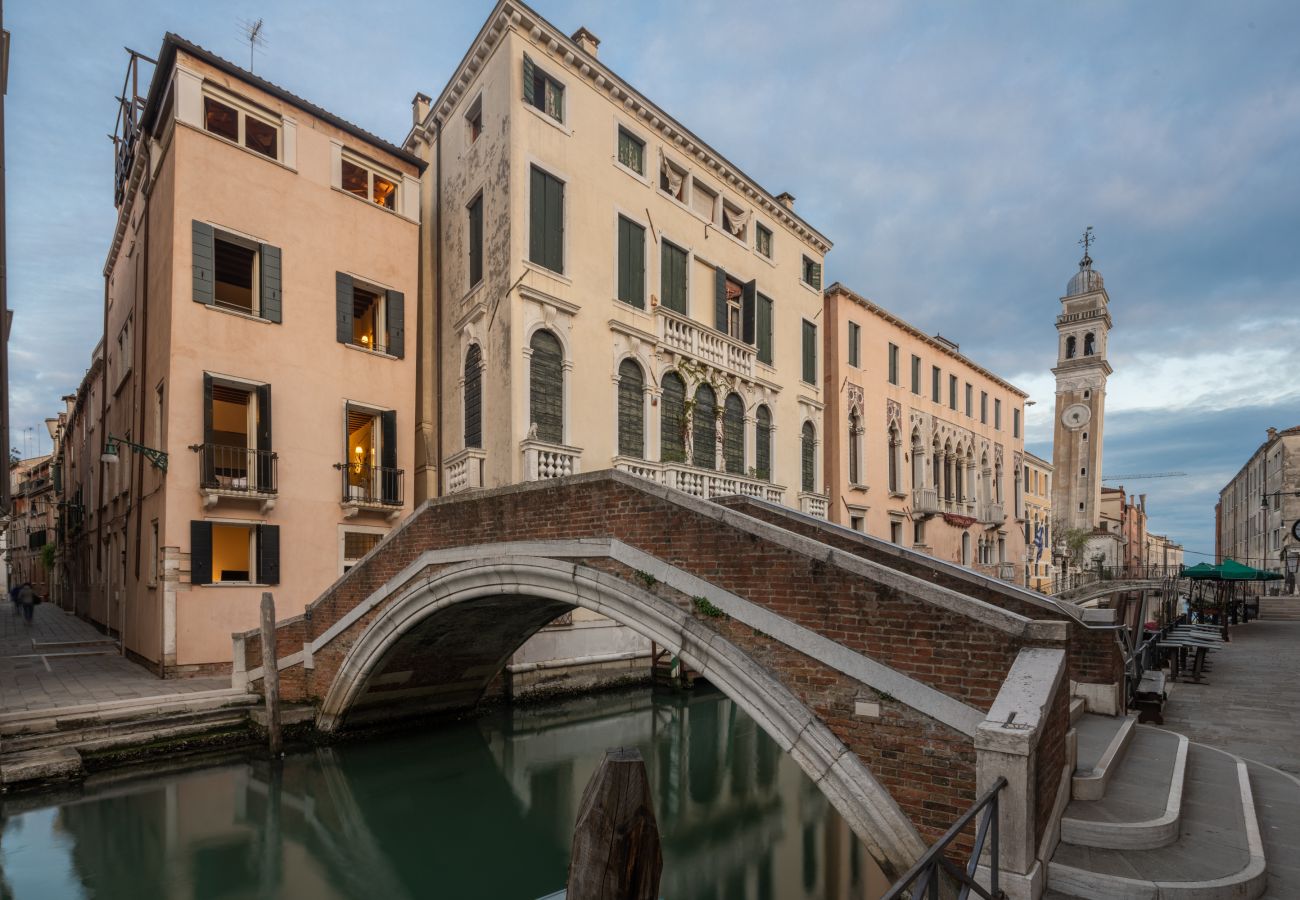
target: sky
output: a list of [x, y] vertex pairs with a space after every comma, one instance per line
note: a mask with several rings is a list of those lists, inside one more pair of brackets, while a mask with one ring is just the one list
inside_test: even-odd
[[[958, 340], [964, 353], [1031, 393], [1026, 446], [1050, 460], [1058, 302], [1081, 254], [1076, 242], [1086, 224], [1096, 227], [1095, 268], [1105, 276], [1113, 317], [1103, 461], [1106, 476], [1183, 471], [1186, 476], [1122, 482], [1130, 493], [1146, 493], [1150, 528], [1184, 543], [1191, 564], [1214, 550], [1213, 509], [1219, 491], [1264, 440], [1266, 428], [1300, 425], [1300, 4], [1287, 0], [1107, 2], [806, 2], [671, 0], [637, 7], [586, 0], [536, 0], [531, 5], [563, 31], [585, 26], [601, 38], [600, 59], [772, 192], [791, 191], [800, 214], [835, 243], [825, 273], [924, 329]], [[44, 421], [78, 385], [102, 329], [103, 267], [113, 227], [111, 134], [129, 47], [154, 56], [168, 29], [244, 66], [249, 59], [240, 23], [262, 17], [267, 41], [255, 59], [257, 73], [395, 143], [407, 134], [414, 92], [438, 95], [491, 9], [489, 2], [274, 0], [205, 3], [9, 1], [5, 24], [13, 35], [6, 107], [12, 442], [24, 455], [50, 450]]]

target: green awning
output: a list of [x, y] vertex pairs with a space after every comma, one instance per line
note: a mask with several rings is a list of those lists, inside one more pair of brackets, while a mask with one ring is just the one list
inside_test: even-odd
[[1183, 576], [1193, 580], [1221, 580], [1220, 567], [1203, 562], [1184, 570]]
[[1241, 564], [1228, 557], [1219, 567], [1222, 580], [1229, 581], [1258, 581], [1281, 580], [1282, 574], [1259, 569], [1251, 566]]

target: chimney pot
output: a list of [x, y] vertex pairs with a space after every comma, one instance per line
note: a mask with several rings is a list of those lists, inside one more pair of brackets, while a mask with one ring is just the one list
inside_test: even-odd
[[783, 206], [792, 211], [793, 211], [795, 202], [795, 197], [788, 192], [783, 192], [775, 197]]
[[1267, 437], [1270, 441], [1276, 438], [1278, 433], [1277, 429], [1274, 427], [1269, 427], [1267, 430]]
[[595, 59], [598, 54], [599, 38], [584, 26], [580, 28], [571, 35], [571, 39], [576, 43], [583, 52]]
[[412, 105], [413, 127], [421, 127], [428, 116], [432, 101], [430, 97], [422, 93], [417, 92], [412, 101]]

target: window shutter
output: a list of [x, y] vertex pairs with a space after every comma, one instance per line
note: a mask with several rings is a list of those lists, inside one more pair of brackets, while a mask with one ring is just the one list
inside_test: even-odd
[[548, 331], [543, 330], [535, 333], [530, 343], [532, 354], [530, 360], [530, 424], [536, 424], [538, 440], [561, 445], [563, 441], [563, 360], [562, 350], [557, 338]]
[[805, 492], [815, 492], [815, 433], [811, 423], [804, 423], [801, 434], [801, 489]]
[[813, 262], [811, 265], [811, 271], [813, 286], [814, 287], [820, 290], [822, 286], [822, 263]]
[[803, 345], [802, 350], [803, 354], [802, 381], [815, 385], [817, 372], [816, 349], [816, 325], [805, 320], [803, 324]]
[[564, 230], [563, 213], [563, 198], [564, 186], [562, 182], [552, 176], [546, 176], [546, 208], [546, 264], [556, 272], [563, 272], [564, 267], [563, 252], [563, 234]]
[[715, 270], [715, 328], [725, 334], [728, 330], [728, 317], [726, 291], [726, 272], [718, 266]]
[[666, 241], [661, 241], [661, 258], [663, 303], [669, 309], [683, 314], [687, 314], [687, 280], [686, 276], [687, 256], [686, 252]]
[[282, 321], [281, 264], [281, 249], [264, 243], [260, 247], [260, 305], [261, 317], [277, 324]]
[[773, 361], [773, 300], [763, 295], [758, 295], [757, 302], [757, 356], [760, 362], [771, 365]]
[[336, 338], [339, 343], [351, 343], [353, 328], [353, 281], [350, 275], [340, 272], [336, 272]]
[[203, 442], [205, 446], [201, 461], [201, 484], [205, 487], [217, 487], [214, 469], [214, 452], [211, 448], [214, 441], [213, 430], [213, 382], [211, 374], [203, 373]]
[[476, 284], [482, 279], [483, 272], [482, 257], [482, 234], [483, 196], [480, 194], [469, 207], [469, 279], [471, 287]]
[[386, 293], [386, 311], [388, 338], [388, 354], [400, 358], [404, 358], [404, 293], [389, 289]]
[[633, 306], [639, 309], [645, 309], [645, 229], [634, 223], [629, 223], [629, 287], [631, 291], [630, 295], [633, 299]]
[[535, 77], [534, 64], [529, 56], [526, 53], [523, 58], [523, 98], [526, 103], [533, 106], [538, 105], [534, 90], [534, 83]]
[[644, 458], [644, 377], [640, 366], [632, 359], [625, 359], [619, 366], [618, 395], [618, 455]]
[[214, 289], [215, 275], [215, 241], [213, 228], [208, 224], [195, 220], [192, 223], [193, 267], [193, 301], [210, 305], [215, 301]]
[[545, 175], [534, 166], [531, 170], [530, 197], [530, 239], [529, 260], [539, 264], [544, 264], [545, 226]]
[[256, 450], [261, 451], [257, 455], [257, 484], [263, 489], [273, 488], [273, 465], [271, 460], [272, 434], [271, 385], [265, 384], [257, 387], [258, 418], [256, 438]]
[[766, 406], [760, 406], [755, 415], [755, 462], [758, 478], [771, 481], [771, 416]]
[[697, 389], [695, 395], [695, 404], [692, 416], [692, 424], [693, 464], [699, 468], [716, 469], [716, 395], [710, 385], [702, 384]]
[[261, 524], [256, 527], [257, 563], [257, 583], [264, 585], [276, 585], [280, 583], [280, 529], [278, 525]]
[[210, 522], [194, 520], [191, 524], [191, 571], [190, 584], [195, 585], [210, 584], [212, 580], [212, 527]]
[[399, 501], [397, 466], [398, 450], [397, 417], [396, 411], [391, 410], [381, 413], [381, 445], [380, 449], [381, 481], [381, 495], [384, 502], [395, 503]]
[[756, 280], [753, 280], [743, 286], [742, 293], [742, 337], [745, 342], [752, 345], [756, 343]]
[[472, 344], [468, 349], [465, 362], [464, 413], [464, 447], [482, 448], [481, 417], [481, 350], [477, 344]]
[[724, 406], [723, 421], [723, 452], [725, 468], [728, 473], [740, 475], [744, 473], [744, 410], [743, 403], [737, 394], [732, 393], [727, 396]]
[[661, 437], [660, 458], [662, 462], [685, 463], [684, 411], [685, 407], [685, 386], [680, 376], [673, 372], [668, 372], [663, 377], [661, 383]]

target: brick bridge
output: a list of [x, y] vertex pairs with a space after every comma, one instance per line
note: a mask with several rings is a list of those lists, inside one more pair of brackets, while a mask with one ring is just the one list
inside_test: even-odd
[[[1068, 794], [1073, 762], [1070, 698], [1082, 697], [1095, 712], [1113, 713], [1122, 694], [1123, 658], [1113, 625], [1052, 599], [774, 505], [735, 496], [707, 502], [623, 473], [602, 472], [447, 497], [427, 502], [299, 616], [276, 623], [281, 689], [286, 700], [316, 704], [318, 729], [328, 732], [377, 716], [467, 710], [500, 687], [499, 675], [512, 653], [542, 626], [578, 606], [601, 613], [674, 652], [749, 713], [814, 780], [889, 875], [900, 873], [1000, 774], [1009, 781], [1001, 806], [1003, 883], [1014, 894], [1030, 894]], [[235, 683], [260, 691], [262, 656], [259, 635], [235, 635]]]

